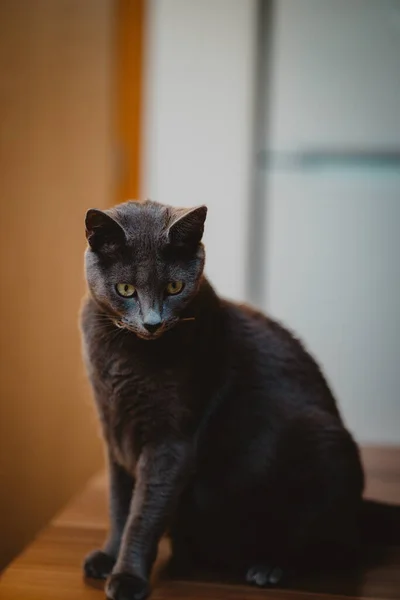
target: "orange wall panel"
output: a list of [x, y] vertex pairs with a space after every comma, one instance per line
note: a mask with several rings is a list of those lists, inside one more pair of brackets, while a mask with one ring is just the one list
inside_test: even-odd
[[84, 215], [87, 207], [108, 207], [113, 201], [112, 145], [113, 109], [112, 97], [115, 13], [112, 0], [3, 0], [0, 4], [0, 64], [1, 82], [0, 105], [1, 116], [0, 145], [0, 271], [1, 275], [0, 334], [0, 569], [37, 532], [103, 462], [97, 424], [81, 359], [78, 325], [78, 311], [85, 288], [83, 273]]

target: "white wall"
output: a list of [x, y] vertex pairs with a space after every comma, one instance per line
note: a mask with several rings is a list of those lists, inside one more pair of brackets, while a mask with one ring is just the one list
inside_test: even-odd
[[[300, 166], [273, 169], [268, 175], [265, 273], [265, 307], [299, 334], [322, 365], [336, 394], [346, 421], [358, 439], [364, 442], [400, 443], [400, 168], [335, 165], [317, 168]], [[274, 35], [273, 74], [271, 83], [271, 135], [265, 145], [276, 151], [296, 152], [311, 149], [339, 149], [362, 150], [400, 148], [400, 3], [392, 0], [278, 0]]]
[[367, 148], [372, 143], [375, 147], [398, 148], [400, 138], [400, 120], [399, 116], [400, 96], [400, 1], [394, 0], [275, 0], [273, 43], [273, 79], [269, 86], [273, 109], [270, 132], [272, 146], [277, 150], [289, 150], [316, 147], [342, 148], [346, 144], [355, 149]]
[[222, 294], [237, 299], [245, 298], [245, 271], [250, 161], [251, 132], [252, 128], [255, 16], [256, 0], [152, 0], [149, 4], [149, 54], [145, 136], [146, 140], [146, 165], [144, 177], [143, 196], [165, 203], [181, 206], [191, 206], [205, 203], [209, 208], [205, 238], [207, 253], [207, 272], [211, 280]]
[[323, 176], [317, 180], [311, 176], [285, 177], [283, 182], [276, 178], [271, 182], [268, 235], [268, 255], [267, 306], [269, 311], [296, 331], [322, 365], [335, 392], [346, 421], [359, 440], [366, 442], [400, 443], [400, 436], [400, 197], [399, 193], [400, 177], [389, 180], [382, 191], [381, 183], [371, 179], [364, 183], [355, 178], [352, 182], [334, 182]]

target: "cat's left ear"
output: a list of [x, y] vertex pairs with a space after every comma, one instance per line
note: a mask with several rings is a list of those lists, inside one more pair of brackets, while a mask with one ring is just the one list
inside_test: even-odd
[[114, 251], [124, 243], [125, 239], [125, 233], [121, 226], [109, 215], [107, 213], [97, 209], [89, 209], [86, 214], [85, 220], [86, 236], [88, 242], [93, 251], [102, 251], [106, 253], [110, 253]]
[[207, 213], [207, 208], [205, 205], [186, 210], [182, 212], [179, 210], [175, 219], [170, 226], [168, 230], [168, 235], [170, 243], [177, 246], [185, 246], [196, 247], [201, 241], [204, 231], [204, 225]]

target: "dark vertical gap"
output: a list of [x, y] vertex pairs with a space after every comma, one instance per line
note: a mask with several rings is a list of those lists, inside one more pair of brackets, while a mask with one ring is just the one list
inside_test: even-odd
[[259, 307], [264, 307], [266, 286], [264, 279], [266, 270], [265, 265], [266, 258], [265, 227], [267, 217], [266, 180], [267, 175], [265, 166], [266, 160], [266, 145], [269, 123], [269, 101], [268, 82], [270, 81], [271, 67], [273, 16], [274, 0], [258, 0], [256, 20], [255, 84], [253, 119], [251, 174], [251, 184], [249, 202], [249, 228], [247, 237], [246, 286], [248, 297], [251, 303]]

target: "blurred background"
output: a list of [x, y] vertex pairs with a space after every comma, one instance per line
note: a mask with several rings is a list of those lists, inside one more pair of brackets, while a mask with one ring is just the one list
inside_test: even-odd
[[400, 2], [396, 0], [45, 0], [2, 0], [0, 4], [0, 176], [1, 198], [0, 237], [1, 298], [0, 315], [0, 570], [103, 464], [97, 424], [80, 355], [78, 311], [85, 288], [81, 261], [85, 245], [83, 219], [87, 207], [105, 208], [125, 199], [148, 198], [180, 206], [209, 205], [206, 239], [208, 275], [220, 294], [255, 304], [295, 330], [322, 365], [337, 396], [347, 424], [361, 444], [400, 445]]

